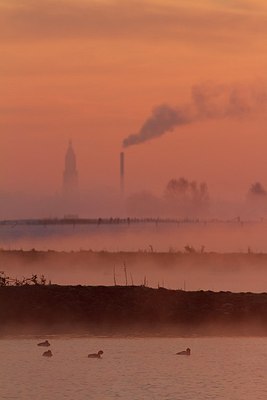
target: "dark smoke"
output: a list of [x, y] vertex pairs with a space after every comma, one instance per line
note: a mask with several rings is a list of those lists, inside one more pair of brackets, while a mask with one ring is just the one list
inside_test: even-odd
[[197, 85], [192, 87], [191, 92], [191, 100], [188, 105], [184, 105], [176, 107], [172, 107], [166, 104], [160, 105], [153, 110], [152, 114], [145, 122], [138, 133], [130, 135], [123, 140], [123, 147], [127, 147], [148, 141], [161, 136], [178, 126], [188, 124], [205, 119], [232, 118], [237, 118], [245, 116], [253, 112], [259, 111], [265, 107], [267, 102], [267, 94], [265, 87], [256, 85], [250, 86], [246, 86], [236, 85], [232, 86], [220, 85]]
[[138, 134], [133, 134], [124, 139], [123, 143], [123, 147], [127, 147], [132, 145], [141, 143], [160, 136], [164, 135], [166, 132], [171, 131], [178, 125], [187, 124], [191, 122], [192, 118], [188, 113], [186, 109], [176, 109], [169, 106], [165, 104], [159, 106], [154, 109], [152, 115], [143, 125], [141, 129]]

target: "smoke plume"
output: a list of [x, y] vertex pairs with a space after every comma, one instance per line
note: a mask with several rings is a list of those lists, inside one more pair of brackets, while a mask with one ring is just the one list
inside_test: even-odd
[[159, 105], [152, 111], [152, 115], [145, 121], [138, 133], [130, 135], [123, 140], [123, 148], [142, 143], [161, 136], [179, 126], [188, 124], [202, 120], [225, 118], [237, 118], [245, 116], [254, 112], [261, 111], [266, 107], [267, 99], [267, 92], [264, 86], [260, 85], [253, 85], [249, 86], [237, 85], [228, 86], [224, 85], [214, 85], [209, 84], [205, 85], [197, 85], [192, 87], [191, 92], [191, 98], [188, 104], [173, 107], [166, 104]]

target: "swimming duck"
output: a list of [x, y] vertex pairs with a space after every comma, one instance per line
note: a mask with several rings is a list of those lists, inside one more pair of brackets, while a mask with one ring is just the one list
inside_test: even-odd
[[48, 340], [43, 341], [45, 342], [41, 342], [36, 345], [38, 346], [49, 347], [50, 346], [50, 342], [49, 344]]
[[88, 358], [101, 358], [101, 356], [103, 353], [103, 351], [101, 350], [99, 351], [97, 352], [99, 353], [96, 353], [88, 354]]
[[47, 350], [49, 351], [45, 351], [43, 354], [43, 356], [48, 357], [52, 357], [53, 355], [51, 351], [52, 350]]
[[191, 349], [189, 348], [188, 348], [184, 351], [182, 351], [175, 354], [180, 355], [188, 355], [188, 357], [191, 353]]

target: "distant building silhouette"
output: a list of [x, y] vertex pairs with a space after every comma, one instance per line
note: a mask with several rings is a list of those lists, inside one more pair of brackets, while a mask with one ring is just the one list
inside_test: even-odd
[[63, 175], [63, 195], [64, 195], [68, 197], [76, 197], [78, 190], [78, 174], [76, 166], [76, 157], [72, 146], [72, 142], [70, 139], [68, 148], [65, 157], [65, 169]]

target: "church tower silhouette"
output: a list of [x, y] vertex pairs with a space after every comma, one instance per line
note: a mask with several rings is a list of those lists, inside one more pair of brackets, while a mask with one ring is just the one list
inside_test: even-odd
[[63, 175], [63, 194], [67, 196], [71, 196], [71, 197], [76, 195], [78, 190], [78, 174], [76, 164], [76, 157], [72, 146], [72, 142], [70, 139], [68, 148], [65, 157], [65, 169]]

